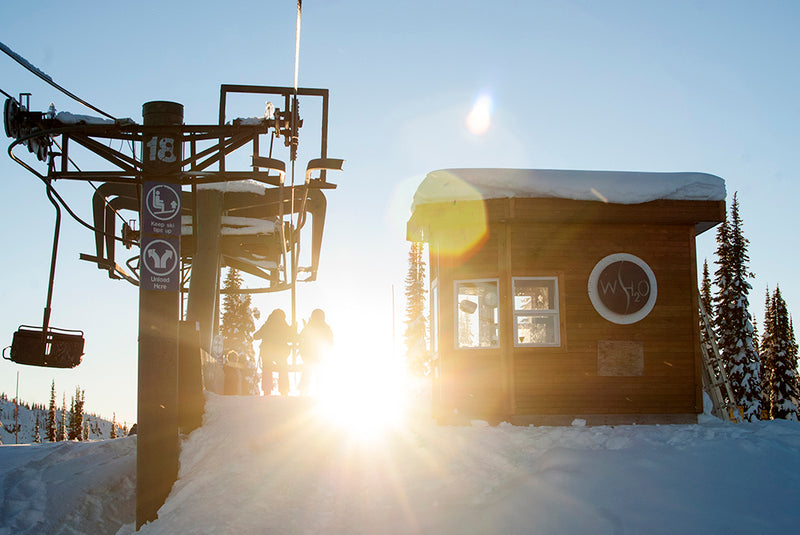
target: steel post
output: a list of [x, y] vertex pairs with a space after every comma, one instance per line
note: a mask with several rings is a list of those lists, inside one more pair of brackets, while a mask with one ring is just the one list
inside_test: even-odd
[[[177, 477], [179, 457], [178, 418], [178, 344], [180, 257], [180, 197], [179, 164], [182, 158], [180, 128], [173, 134], [146, 134], [143, 139], [142, 156], [145, 185], [142, 193], [140, 210], [142, 225], [139, 306], [139, 331], [136, 518], [137, 528], [157, 518], [157, 511], [164, 503]], [[182, 125], [184, 106], [171, 102], [148, 102], [143, 105], [144, 126]], [[177, 238], [175, 234], [175, 213], [167, 214], [172, 219], [160, 219], [168, 211], [177, 209]], [[178, 191], [177, 208], [172, 192]]]
[[221, 227], [223, 192], [215, 189], [198, 189], [196, 196], [196, 212], [197, 224], [193, 227], [197, 229], [196, 246], [192, 261], [192, 270], [187, 307], [187, 321], [200, 323], [200, 347], [210, 353], [212, 340], [215, 333], [217, 322], [217, 305], [220, 269], [221, 241]]

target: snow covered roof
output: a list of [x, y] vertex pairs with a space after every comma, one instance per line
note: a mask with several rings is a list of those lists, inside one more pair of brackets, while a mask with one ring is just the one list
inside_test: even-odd
[[555, 198], [623, 204], [636, 204], [662, 199], [673, 200], [718, 201], [726, 199], [725, 180], [714, 175], [690, 172], [668, 173], [608, 171], [517, 169], [490, 168], [438, 169], [428, 174], [416, 191], [412, 204], [412, 212], [419, 205], [460, 200], [511, 198]]

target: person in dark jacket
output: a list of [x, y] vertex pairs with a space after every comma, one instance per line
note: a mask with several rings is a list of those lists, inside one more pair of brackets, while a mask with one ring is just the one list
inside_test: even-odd
[[299, 387], [303, 395], [309, 395], [313, 375], [317, 376], [317, 389], [320, 389], [321, 378], [319, 371], [333, 345], [333, 334], [331, 328], [325, 321], [324, 312], [320, 309], [315, 309], [312, 313], [308, 322], [300, 335], [300, 352], [303, 362], [303, 372]]
[[285, 313], [280, 309], [275, 309], [269, 316], [263, 326], [253, 334], [253, 338], [262, 340], [260, 346], [260, 356], [262, 363], [262, 388], [265, 395], [269, 394], [273, 387], [273, 372], [278, 372], [278, 387], [281, 395], [288, 395], [289, 391], [288, 366], [287, 361], [295, 335], [286, 321]]

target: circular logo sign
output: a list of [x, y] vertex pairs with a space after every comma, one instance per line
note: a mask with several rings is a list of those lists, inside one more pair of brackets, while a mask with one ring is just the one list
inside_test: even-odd
[[588, 288], [589, 297], [596, 311], [607, 320], [619, 324], [629, 324], [637, 322], [647, 316], [655, 305], [657, 294], [657, 283], [653, 271], [643, 260], [633, 255], [625, 253], [617, 253], [608, 256], [599, 261], [590, 274]]

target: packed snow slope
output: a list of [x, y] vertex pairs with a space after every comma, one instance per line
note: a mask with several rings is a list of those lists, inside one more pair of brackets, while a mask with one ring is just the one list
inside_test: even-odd
[[0, 445], [0, 535], [32, 534], [114, 534], [123, 524], [132, 522], [135, 516], [135, 488], [136, 438], [126, 438], [88, 442], [68, 441], [30, 445]]
[[[183, 440], [179, 478], [156, 520], [142, 527], [143, 534], [384, 533], [656, 534], [695, 533], [796, 533], [800, 500], [800, 424], [780, 421], [730, 425], [705, 415], [699, 425], [587, 427], [490, 427], [479, 421], [467, 427], [437, 427], [419, 407], [381, 430], [361, 415], [353, 413], [349, 421], [307, 399], [208, 396], [204, 425]], [[89, 443], [67, 443], [0, 447], [0, 534], [35, 533], [132, 534], [133, 516], [135, 437]]]
[[192, 434], [183, 445], [179, 479], [156, 521], [140, 530], [146, 534], [203, 533], [340, 533], [504, 533], [593, 534], [616, 533], [757, 533], [792, 532], [797, 528], [800, 491], [800, 425], [792, 423], [725, 424], [709, 417], [701, 425], [540, 428], [490, 427], [476, 421], [472, 427], [437, 427], [419, 409], [378, 433], [357, 415], [348, 423], [302, 399], [227, 397], [210, 396], [203, 427]]

